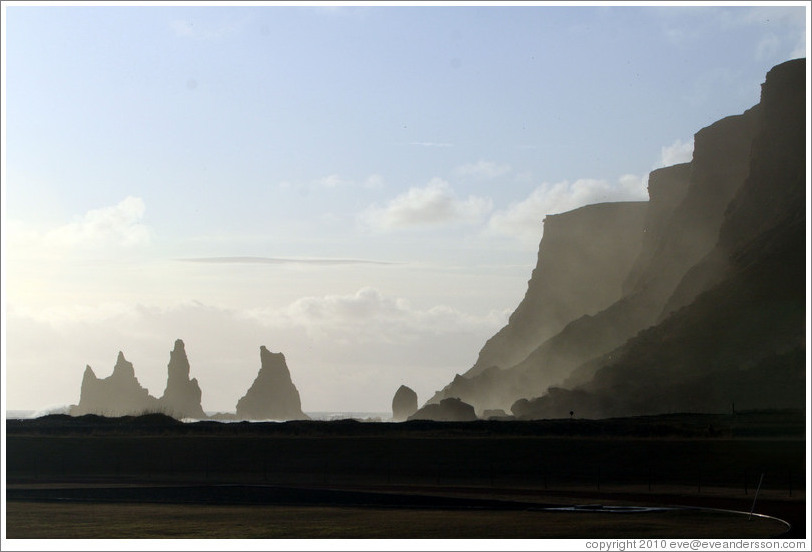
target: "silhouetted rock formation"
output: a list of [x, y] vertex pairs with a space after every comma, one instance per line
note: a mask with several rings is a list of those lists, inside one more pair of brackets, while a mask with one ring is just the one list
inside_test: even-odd
[[540, 244], [536, 267], [532, 273], [525, 296], [510, 318], [508, 324], [489, 340], [481, 350], [477, 362], [464, 376], [472, 377], [493, 366], [507, 368], [516, 364], [547, 339], [560, 331], [568, 323], [581, 316], [595, 314], [610, 305], [621, 297], [623, 282], [640, 249], [643, 225], [647, 210], [646, 202], [616, 202], [585, 206], [565, 213], [549, 215], [544, 220], [544, 236]]
[[537, 265], [532, 274], [525, 297], [510, 318], [508, 324], [485, 344], [475, 365], [464, 376], [457, 375], [451, 384], [436, 394], [428, 402], [436, 402], [445, 397], [458, 397], [474, 405], [478, 412], [488, 409], [509, 409], [514, 401], [528, 391], [536, 390], [540, 393], [549, 385], [559, 380], [564, 369], [552, 369], [520, 378], [518, 372], [512, 375], [504, 371], [517, 365], [576, 319], [587, 319], [614, 303], [622, 297], [623, 285], [640, 251], [646, 217], [649, 207], [648, 202], [615, 202], [587, 206], [565, 213], [547, 216], [544, 221], [544, 233], [539, 250]]
[[291, 420], [310, 419], [302, 412], [299, 393], [292, 381], [283, 353], [272, 353], [262, 346], [260, 350], [261, 362], [261, 367], [256, 378], [246, 394], [237, 402], [236, 413], [238, 419], [269, 420]]
[[76, 416], [87, 414], [94, 414], [112, 417], [131, 415], [137, 415], [156, 412], [161, 409], [157, 399], [151, 396], [145, 388], [141, 387], [135, 375], [133, 364], [126, 360], [122, 352], [119, 352], [116, 363], [110, 376], [103, 379], [97, 378], [91, 367], [87, 366], [84, 373], [81, 387], [79, 404], [71, 407], [70, 414]]
[[617, 416], [679, 411], [724, 412], [735, 402], [737, 409], [803, 407], [805, 403], [805, 315], [805, 257], [806, 247], [805, 210], [807, 187], [805, 181], [805, 60], [796, 60], [774, 67], [766, 76], [760, 104], [750, 112], [757, 130], [748, 149], [748, 168], [738, 173], [743, 183], [726, 207], [715, 246], [686, 273], [668, 301], [659, 322], [612, 351], [578, 370], [595, 376], [582, 378], [573, 389], [551, 389], [540, 398], [515, 403], [512, 411], [520, 418], [560, 417], [573, 408], [588, 417]]
[[416, 393], [410, 388], [402, 384], [396, 392], [393, 398], [392, 405], [393, 421], [403, 421], [407, 419], [418, 410], [418, 398]]
[[447, 398], [442, 400], [437, 404], [428, 404], [409, 417], [408, 420], [424, 420], [460, 422], [478, 420], [473, 406], [464, 402], [457, 398]]
[[[528, 286], [528, 295], [503, 330], [485, 345], [476, 366], [443, 389], [430, 402], [449, 396], [457, 396], [478, 408], [511, 408], [516, 415], [526, 417], [533, 401], [516, 401], [544, 395], [545, 410], [536, 409], [534, 416], [565, 416], [575, 408], [583, 415], [660, 412], [673, 408], [724, 408], [714, 390], [725, 388], [724, 394], [754, 396], [741, 385], [720, 386], [718, 374], [726, 370], [731, 379], [754, 383], [759, 370], [766, 379], [769, 366], [785, 375], [795, 367], [803, 325], [797, 315], [804, 303], [804, 294], [795, 294], [805, 249], [801, 228], [805, 219], [804, 60], [794, 60], [771, 70], [763, 87], [761, 102], [741, 115], [727, 117], [697, 132], [692, 162], [658, 170], [650, 174], [647, 212], [637, 254], [622, 277], [622, 295], [598, 312], [578, 314], [542, 343], [537, 342], [544, 311], [551, 298], [534, 303], [528, 299], [541, 283], [547, 264], [567, 261], [546, 255], [547, 228], [539, 251], [539, 263]], [[503, 334], [515, 336], [513, 348], [522, 359], [509, 364], [481, 362], [494, 344], [503, 339]], [[795, 404], [797, 394], [784, 401], [767, 381], [761, 381], [773, 391], [751, 404]], [[600, 272], [591, 266], [568, 266], [565, 275], [590, 274], [593, 282], [600, 281]], [[690, 401], [687, 395], [693, 386], [703, 386]], [[753, 369], [746, 377], [737, 370]]]
[[168, 372], [167, 385], [163, 395], [160, 399], [161, 408], [163, 412], [176, 418], [187, 418], [202, 419], [206, 418], [201, 403], [202, 392], [196, 379], [189, 379], [190, 367], [183, 341], [179, 339], [175, 341], [174, 348], [170, 353], [170, 360], [168, 364]]

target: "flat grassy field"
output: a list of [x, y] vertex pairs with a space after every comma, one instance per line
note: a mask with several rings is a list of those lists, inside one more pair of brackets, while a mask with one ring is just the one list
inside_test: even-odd
[[783, 534], [787, 528], [778, 522], [733, 514], [690, 509], [636, 513], [541, 512], [541, 507], [584, 504], [681, 506], [749, 511], [759, 479], [763, 476], [756, 512], [776, 516], [793, 524], [790, 536], [802, 539], [806, 535], [805, 484], [806, 447], [803, 412], [744, 413], [736, 417], [683, 415], [600, 421], [429, 423], [290, 422], [284, 423], [181, 423], [158, 416], [119, 419], [54, 417], [7, 423], [7, 533], [9, 538], [456, 538], [768, 537]]
[[310, 506], [306, 507], [276, 506], [75, 503], [70, 504], [21, 502], [8, 502], [7, 520], [8, 538], [73, 539], [119, 538], [127, 539], [214, 538], [256, 538], [335, 539], [339, 538], [412, 539], [417, 538], [486, 539], [522, 538], [526, 539], [655, 537], [728, 538], [767, 538], [777, 536], [787, 529], [777, 521], [727, 513], [686, 510], [632, 514], [599, 514], [560, 512], [407, 509]]

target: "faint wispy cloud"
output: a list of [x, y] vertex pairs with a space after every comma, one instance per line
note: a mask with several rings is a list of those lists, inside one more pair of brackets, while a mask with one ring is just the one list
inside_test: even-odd
[[414, 142], [408, 142], [407, 145], [419, 146], [424, 147], [436, 147], [443, 148], [448, 147], [452, 147], [455, 145], [452, 143], [441, 142], [423, 141], [416, 141]]
[[177, 37], [199, 40], [210, 40], [222, 38], [227, 36], [233, 34], [243, 28], [244, 22], [234, 22], [224, 23], [214, 26], [206, 25], [188, 20], [175, 20], [169, 23], [169, 27]]
[[506, 175], [512, 170], [510, 164], [499, 164], [489, 161], [481, 160], [477, 162], [457, 167], [454, 171], [455, 175], [463, 177], [469, 177], [485, 179], [491, 179]]
[[22, 252], [28, 255], [40, 253], [45, 254], [65, 253], [77, 249], [91, 249], [111, 246], [128, 248], [147, 245], [151, 238], [151, 231], [148, 226], [141, 223], [145, 210], [145, 204], [141, 198], [129, 196], [115, 205], [91, 210], [72, 222], [44, 231], [32, 229], [19, 222], [14, 222], [9, 225], [10, 234], [9, 243], [15, 251]]
[[299, 264], [328, 266], [339, 265], [361, 264], [384, 265], [392, 265], [397, 263], [385, 261], [354, 259], [309, 258], [281, 258], [267, 257], [245, 256], [234, 256], [230, 257], [216, 257], [182, 258], [177, 260], [184, 262], [221, 264], [272, 264], [276, 265], [287, 264]]
[[762, 38], [756, 46], [756, 59], [760, 61], [768, 60], [776, 56], [780, 48], [780, 42], [778, 38], [775, 34], [770, 33]]
[[292, 182], [289, 180], [280, 181], [276, 183], [277, 188], [284, 190], [289, 190], [294, 189], [304, 193], [321, 189], [337, 189], [360, 188], [368, 190], [377, 190], [385, 187], [385, 180], [383, 176], [376, 173], [370, 174], [364, 178], [358, 180], [344, 177], [338, 174], [334, 173], [328, 175], [303, 182]]
[[384, 185], [384, 178], [379, 174], [371, 174], [361, 181], [344, 178], [337, 174], [333, 174], [317, 179], [312, 183], [318, 187], [330, 188], [349, 187], [359, 187], [367, 189], [381, 189]]
[[488, 198], [473, 196], [463, 199], [457, 197], [448, 183], [439, 178], [434, 178], [424, 187], [412, 187], [406, 192], [399, 195], [382, 207], [373, 205], [359, 216], [360, 221], [368, 227], [381, 230], [458, 222], [475, 222], [492, 210], [492, 201]]
[[316, 181], [316, 185], [328, 188], [335, 188], [348, 183], [348, 181], [342, 179], [339, 175], [335, 174], [332, 174], [321, 178]]
[[363, 187], [370, 189], [380, 189], [384, 187], [385, 183], [384, 179], [381, 175], [377, 174], [371, 174], [364, 180]]

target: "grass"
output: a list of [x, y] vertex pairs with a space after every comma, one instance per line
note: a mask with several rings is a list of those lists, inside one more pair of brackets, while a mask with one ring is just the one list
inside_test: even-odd
[[422, 538], [451, 539], [480, 539], [625, 538], [646, 537], [669, 538], [764, 538], [779, 535], [785, 528], [778, 522], [739, 515], [691, 510], [635, 514], [600, 514], [557, 512], [450, 511], [378, 508], [326, 507], [173, 505], [161, 504], [117, 504], [95, 503], [65, 504], [9, 501], [7, 505], [7, 537], [11, 539], [27, 538], [48, 539], [144, 539], [198, 538], [203, 539], [401, 539]]
[[450, 494], [470, 491], [469, 496], [494, 499], [507, 492], [520, 501], [554, 501], [561, 504], [614, 503], [680, 504], [749, 510], [760, 474], [765, 473], [757, 510], [793, 522], [795, 538], [804, 538], [807, 524], [804, 508], [806, 449], [803, 412], [754, 412], [735, 416], [673, 415], [638, 419], [449, 424], [425, 423], [292, 422], [280, 424], [216, 423], [183, 424], [162, 415], [123, 419], [52, 417], [6, 424], [7, 537], [12, 538], [481, 538], [762, 537], [780, 534], [784, 527], [761, 519], [691, 510], [670, 513], [622, 514], [557, 513], [519, 510], [442, 510], [434, 502], [422, 510], [404, 502], [399, 508], [360, 506], [365, 502], [225, 502], [133, 499], [127, 492], [113, 491], [103, 497], [89, 492], [77, 502], [32, 502], [44, 498], [15, 490], [133, 486], [142, 489], [160, 485], [184, 487], [235, 485], [304, 488], [384, 489], [399, 493]]

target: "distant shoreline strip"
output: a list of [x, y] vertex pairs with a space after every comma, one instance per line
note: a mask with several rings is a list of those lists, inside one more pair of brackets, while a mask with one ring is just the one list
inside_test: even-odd
[[226, 264], [230, 263], [253, 264], [308, 264], [329, 266], [338, 265], [360, 264], [383, 265], [391, 265], [400, 264], [395, 262], [355, 259], [334, 259], [304, 258], [300, 259], [294, 258], [279, 258], [267, 257], [242, 256], [238, 257], [216, 257], [188, 258], [176, 259], [183, 262], [206, 263]]

